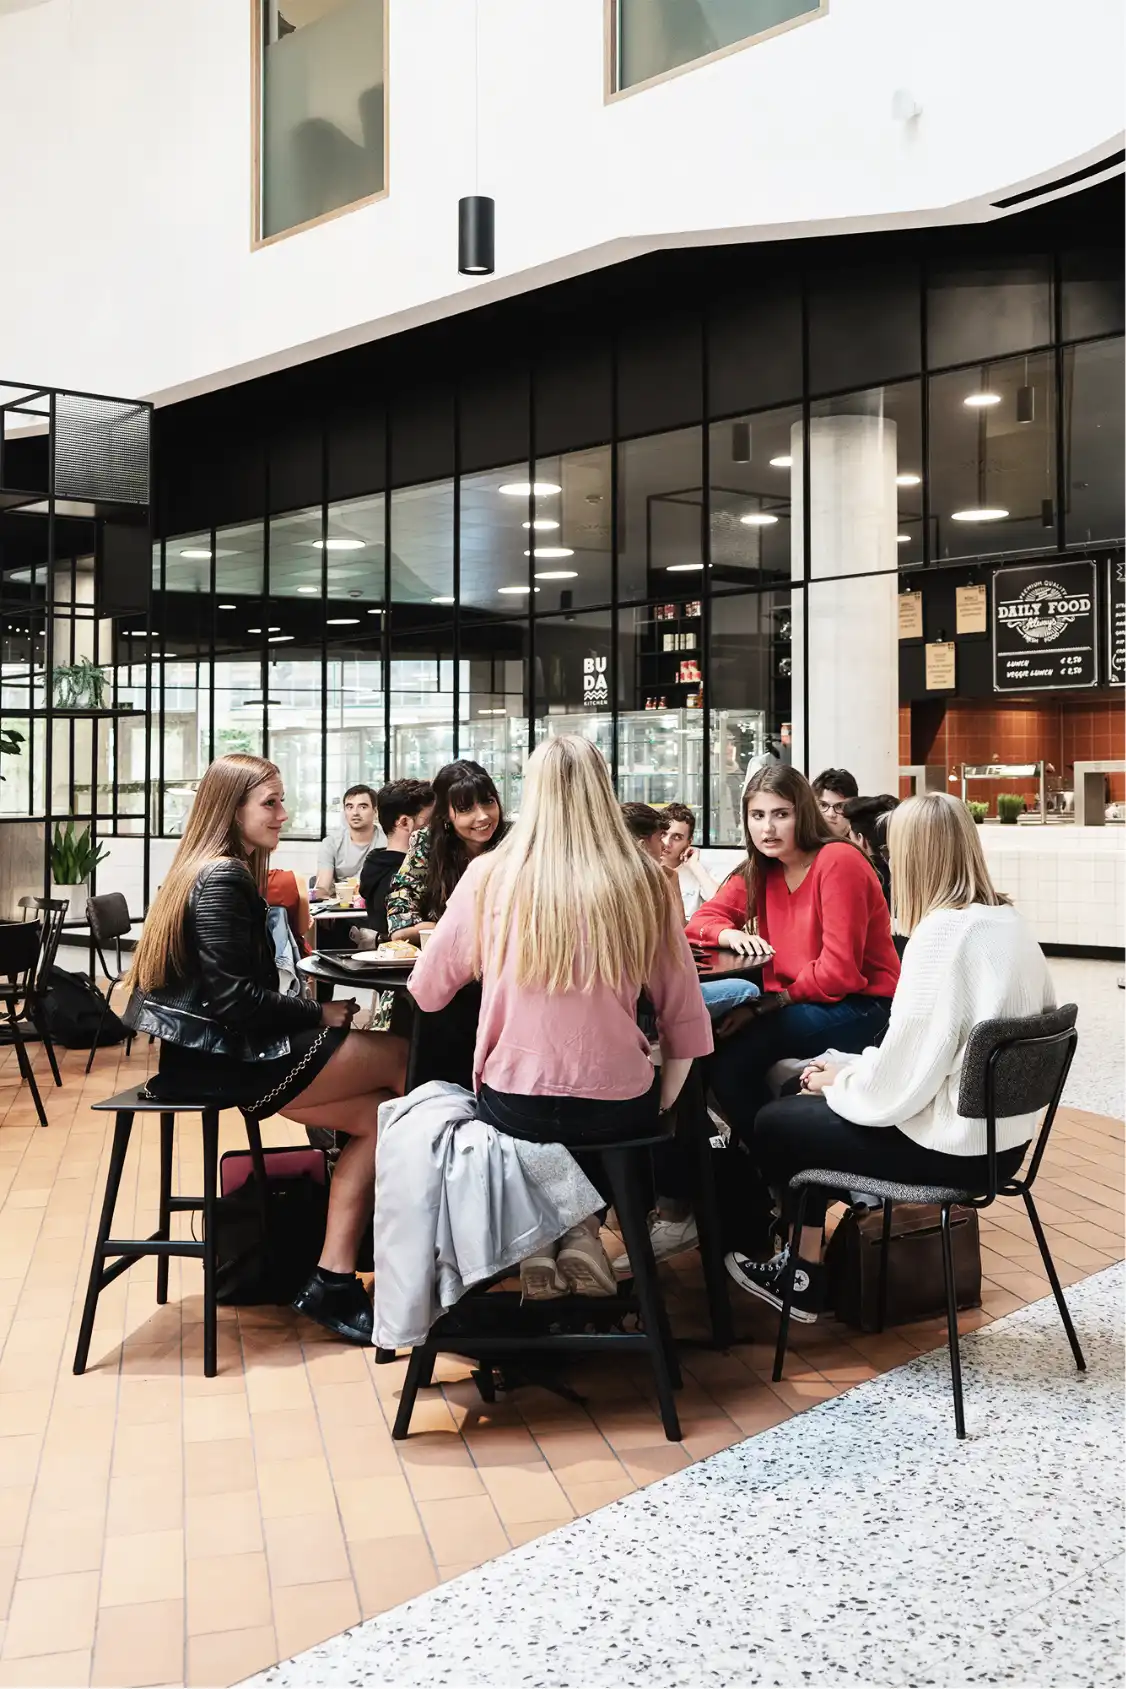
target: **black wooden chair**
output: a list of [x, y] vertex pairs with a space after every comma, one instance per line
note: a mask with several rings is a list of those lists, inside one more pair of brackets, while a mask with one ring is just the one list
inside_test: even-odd
[[[1085, 1362], [1032, 1194], [1077, 1043], [1075, 1004], [1021, 1019], [982, 1022], [973, 1029], [965, 1050], [957, 1109], [962, 1117], [985, 1120], [988, 1175], [984, 1191], [933, 1185], [910, 1185], [875, 1179], [861, 1171], [825, 1167], [801, 1171], [790, 1180], [790, 1193], [795, 1197], [792, 1238], [800, 1238], [809, 1188], [862, 1189], [883, 1199], [884, 1219], [880, 1268], [878, 1330], [883, 1328], [887, 1304], [887, 1277], [892, 1205], [899, 1202], [939, 1205], [952, 1387], [957, 1438], [965, 1437], [956, 1296], [951, 1240], [951, 1208], [956, 1205], [986, 1208], [999, 1197], [1022, 1197], [1078, 1370], [1085, 1371]], [[997, 1119], [1040, 1111], [1045, 1110], [1024, 1175], [998, 1182], [997, 1165]], [[791, 1245], [773, 1373], [775, 1383], [782, 1379], [798, 1250]]]
[[[103, 1007], [96, 1036], [91, 1047], [85, 1070], [88, 1075], [92, 1067], [102, 1028], [111, 1006], [112, 992], [122, 981], [128, 971], [123, 954], [121, 941], [131, 931], [132, 921], [126, 899], [122, 893], [107, 893], [88, 899], [87, 916], [96, 953], [106, 984]], [[105, 951], [112, 942], [114, 949], [114, 968], [106, 962]], [[127, 1032], [125, 1043], [126, 1059], [131, 1054], [132, 1034]]]
[[[201, 1259], [204, 1272], [204, 1375], [211, 1378], [217, 1371], [217, 1270], [216, 1205], [218, 1197], [219, 1104], [165, 1101], [152, 1098], [142, 1085], [91, 1106], [97, 1111], [114, 1112], [116, 1117], [108, 1173], [73, 1367], [75, 1375], [85, 1372], [100, 1292], [142, 1256], [158, 1257], [156, 1301], [159, 1305], [168, 1301], [168, 1262], [171, 1257]], [[160, 1116], [161, 1149], [158, 1230], [143, 1239], [118, 1239], [109, 1236], [136, 1114], [155, 1114]], [[203, 1147], [203, 1191], [201, 1196], [172, 1195], [173, 1148], [177, 1115], [200, 1114], [202, 1123]], [[261, 1203], [260, 1218], [264, 1245], [267, 1227], [266, 1198], [267, 1183], [259, 1123], [245, 1119], [254, 1174]], [[187, 1211], [202, 1213], [201, 1239], [171, 1240], [170, 1215]]]
[[34, 1014], [33, 1029], [24, 1031], [24, 1039], [37, 1039], [44, 1044], [56, 1086], [62, 1083], [52, 1041], [41, 1010], [49, 982], [49, 974], [55, 964], [64, 922], [69, 911], [69, 900], [25, 896], [20, 898], [18, 907], [23, 911], [22, 919], [25, 923], [35, 920], [39, 922], [42, 937], [39, 963], [36, 972], [33, 1005]]
[[[406, 1439], [418, 1390], [431, 1384], [435, 1357], [448, 1352], [479, 1362], [474, 1378], [485, 1401], [494, 1399], [494, 1365], [534, 1354], [561, 1357], [577, 1353], [642, 1352], [650, 1357], [665, 1437], [672, 1442], [683, 1438], [674, 1397], [683, 1382], [648, 1232], [649, 1151], [672, 1135], [671, 1123], [665, 1131], [645, 1139], [602, 1145], [595, 1151], [571, 1148], [580, 1165], [597, 1155], [606, 1175], [633, 1271], [633, 1285], [614, 1297], [574, 1297], [521, 1308], [519, 1293], [479, 1287], [434, 1324], [424, 1343], [412, 1349], [391, 1436]], [[591, 1321], [618, 1323], [627, 1315], [640, 1314], [643, 1330], [588, 1330]], [[377, 1357], [393, 1358], [389, 1351], [379, 1351]], [[564, 1324], [575, 1329], [551, 1329]]]
[[44, 1043], [57, 1085], [61, 1083], [52, 1044], [43, 1019], [37, 993], [37, 983], [42, 945], [42, 932], [39, 922], [0, 923], [0, 1010], [4, 1016], [0, 1023], [0, 1043], [14, 1046], [21, 1078], [28, 1083], [40, 1125], [46, 1128], [48, 1121], [26, 1046], [27, 1038], [38, 1038]]

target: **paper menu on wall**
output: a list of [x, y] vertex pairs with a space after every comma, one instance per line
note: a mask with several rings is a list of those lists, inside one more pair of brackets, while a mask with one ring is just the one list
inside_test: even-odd
[[953, 690], [956, 686], [956, 648], [953, 641], [931, 643], [926, 646], [926, 687], [928, 691], [937, 690]]
[[898, 638], [903, 639], [923, 638], [923, 609], [921, 592], [908, 591], [898, 595]]
[[984, 585], [971, 585], [956, 588], [956, 630], [957, 634], [983, 633], [988, 631], [988, 588]]

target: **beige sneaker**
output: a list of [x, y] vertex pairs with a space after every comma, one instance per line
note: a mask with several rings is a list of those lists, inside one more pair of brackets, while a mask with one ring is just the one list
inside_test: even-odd
[[617, 1283], [608, 1258], [597, 1233], [580, 1224], [565, 1233], [558, 1246], [557, 1268], [574, 1294], [586, 1296], [612, 1296], [617, 1294]]
[[556, 1246], [552, 1245], [521, 1262], [520, 1267], [521, 1296], [523, 1301], [533, 1301], [555, 1299], [570, 1294], [570, 1286], [558, 1268], [555, 1253]]

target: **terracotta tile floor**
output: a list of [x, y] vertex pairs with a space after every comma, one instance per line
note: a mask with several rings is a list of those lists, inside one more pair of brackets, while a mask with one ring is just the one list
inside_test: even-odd
[[[155, 1262], [141, 1262], [102, 1294], [88, 1373], [79, 1380], [70, 1370], [112, 1119], [86, 1105], [142, 1078], [150, 1055], [144, 1046], [130, 1063], [104, 1050], [86, 1081], [80, 1052], [64, 1056], [61, 1092], [35, 1057], [52, 1124], [41, 1131], [8, 1053], [0, 1073], [0, 1684], [228, 1684], [465, 1570], [943, 1342], [941, 1321], [865, 1336], [831, 1324], [797, 1333], [786, 1382], [769, 1384], [773, 1315], [738, 1297], [739, 1345], [729, 1354], [688, 1352], [680, 1407], [686, 1436], [679, 1447], [663, 1441], [643, 1364], [575, 1364], [570, 1374], [585, 1407], [534, 1387], [493, 1408], [480, 1403], [464, 1367], [446, 1360], [419, 1403], [410, 1440], [394, 1445], [388, 1432], [404, 1365], [375, 1368], [372, 1354], [329, 1342], [282, 1310], [222, 1311], [219, 1377], [203, 1379], [200, 1267], [172, 1262], [170, 1304], [154, 1305]], [[1039, 1185], [1040, 1206], [1065, 1284], [1123, 1256], [1122, 1123], [1064, 1110]], [[962, 1317], [967, 1330], [1045, 1294], [1046, 1283], [1024, 1214], [1006, 1203], [983, 1215], [984, 1307]], [[147, 1233], [156, 1222], [157, 1122], [135, 1135], [117, 1218]], [[666, 1271], [675, 1328], [685, 1335], [703, 1330], [698, 1266], [691, 1256]], [[178, 1136], [180, 1189], [199, 1189], [199, 1135], [189, 1127]], [[265, 1129], [268, 1143], [296, 1142], [298, 1130], [277, 1119]], [[226, 1116], [230, 1146], [245, 1146], [238, 1116]]]

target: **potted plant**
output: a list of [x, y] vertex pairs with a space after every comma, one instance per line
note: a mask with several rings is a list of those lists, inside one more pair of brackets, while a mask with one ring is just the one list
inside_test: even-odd
[[[0, 755], [20, 755], [20, 746], [25, 742], [24, 735], [13, 729], [0, 729]], [[0, 781], [4, 780], [4, 776], [0, 773]]]
[[70, 902], [69, 919], [81, 919], [84, 915], [88, 892], [88, 881], [94, 869], [109, 852], [92, 842], [88, 826], [76, 836], [73, 820], [67, 822], [65, 832], [61, 824], [56, 825], [50, 855], [53, 892], [66, 895]]
[[109, 678], [105, 671], [86, 656], [69, 665], [56, 665], [53, 670], [54, 701], [57, 708], [90, 709], [104, 709], [109, 686]]
[[988, 803], [983, 801], [967, 800], [967, 806], [976, 824], [982, 825], [988, 813]]
[[998, 817], [1002, 824], [1016, 824], [1018, 817], [1025, 811], [1025, 799], [1020, 795], [1008, 793], [998, 795], [997, 804]]

